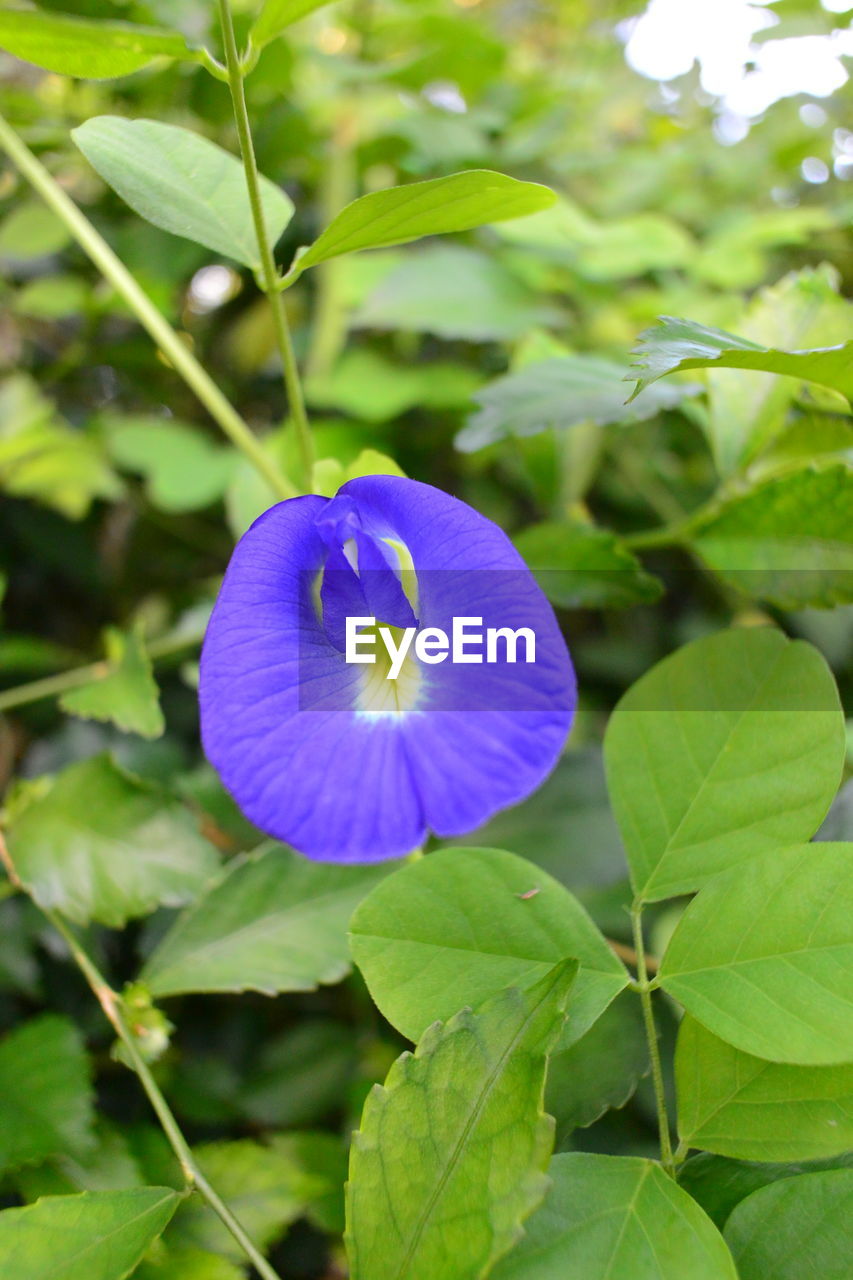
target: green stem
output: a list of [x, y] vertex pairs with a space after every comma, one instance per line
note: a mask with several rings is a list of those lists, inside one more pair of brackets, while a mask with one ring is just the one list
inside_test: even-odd
[[[106, 659], [61, 672], [0, 692], [0, 713], [47, 698], [59, 696], [68, 691], [105, 678], [112, 673], [113, 667]], [[199, 644], [203, 638], [203, 631], [192, 633], [167, 635], [147, 646], [148, 655], [153, 661], [167, 658]]]
[[276, 339], [281, 358], [289, 409], [295, 426], [305, 489], [310, 492], [314, 456], [312, 441], [295, 353], [283, 298], [278, 288], [279, 278], [264, 215], [259, 176], [252, 138], [244, 85], [246, 68], [238, 52], [229, 0], [218, 0], [229, 85], [255, 231], [260, 255], [263, 288], [271, 306]]
[[[64, 940], [75, 963], [82, 973], [121, 1042], [177, 1158], [188, 1186], [196, 1189], [220, 1219], [248, 1257], [263, 1280], [281, 1280], [254, 1244], [238, 1220], [203, 1175], [179, 1126], [149, 1067], [140, 1052], [134, 1035], [126, 1019], [119, 994], [112, 988], [59, 913], [52, 909], [40, 906], [42, 913]], [[5, 864], [11, 884], [19, 885], [19, 881], [4, 841], [0, 834], [0, 859]]]
[[621, 536], [621, 541], [631, 549], [638, 550], [667, 546], [679, 546], [683, 544], [687, 525], [686, 520], [668, 525]]
[[634, 944], [636, 955], [637, 980], [634, 985], [640, 996], [651, 1065], [652, 1079], [660, 1137], [661, 1164], [667, 1173], [674, 1177], [675, 1167], [671, 1143], [669, 1122], [657, 1032], [652, 1003], [652, 986], [648, 977], [642, 928], [642, 905], [635, 902], [631, 909]]
[[281, 474], [250, 429], [177, 333], [154, 305], [109, 245], [5, 120], [0, 115], [0, 145], [15, 165], [64, 224], [99, 270], [127, 304], [162, 352], [235, 446], [243, 452], [263, 476], [276, 494], [283, 498], [294, 497], [295, 489]]

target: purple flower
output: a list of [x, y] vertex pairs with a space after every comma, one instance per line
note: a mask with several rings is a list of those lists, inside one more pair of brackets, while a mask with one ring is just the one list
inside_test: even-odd
[[[543, 781], [559, 756], [571, 723], [577, 694], [571, 662], [552, 609], [503, 531], [466, 504], [426, 484], [390, 475], [352, 480], [332, 500], [312, 495], [281, 502], [258, 519], [237, 545], [209, 624], [201, 659], [200, 695], [202, 734], [206, 753], [243, 811], [257, 826], [315, 859], [340, 862], [371, 862], [402, 855], [422, 844], [430, 830], [445, 838], [475, 829], [499, 809], [522, 800]], [[454, 627], [476, 637], [453, 654], [440, 641], [442, 631], [452, 641]], [[347, 629], [365, 654], [377, 657], [372, 665], [347, 660]], [[504, 633], [488, 637], [503, 627], [519, 633], [511, 644]], [[352, 624], [355, 618], [376, 619], [376, 626]], [[399, 674], [389, 679], [394, 651]]]

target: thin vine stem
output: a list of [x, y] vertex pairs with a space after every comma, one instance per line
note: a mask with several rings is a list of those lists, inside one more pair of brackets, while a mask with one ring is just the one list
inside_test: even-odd
[[279, 277], [266, 224], [261, 194], [260, 181], [245, 94], [246, 65], [238, 51], [229, 0], [218, 0], [228, 81], [251, 209], [261, 262], [261, 281], [272, 311], [276, 340], [282, 363], [284, 382], [290, 411], [295, 428], [305, 491], [310, 491], [314, 458], [313, 445], [297, 363], [283, 297], [279, 289]]
[[637, 971], [637, 980], [634, 985], [640, 996], [644, 1023], [650, 1057], [652, 1078], [660, 1138], [661, 1165], [670, 1176], [675, 1177], [675, 1165], [670, 1136], [670, 1129], [657, 1031], [652, 1003], [652, 987], [648, 974], [642, 927], [642, 905], [636, 901], [631, 908], [631, 915]]
[[249, 427], [184, 342], [153, 303], [106, 241], [4, 118], [0, 114], [0, 145], [15, 166], [59, 218], [87, 255], [126, 303], [172, 366], [232, 442], [253, 464], [279, 498], [295, 497], [296, 490], [277, 468]]
[[[115, 665], [103, 659], [98, 661], [64, 671], [0, 692], [0, 713], [31, 703], [58, 696], [73, 689], [104, 679], [115, 670]], [[147, 645], [148, 657], [155, 661], [175, 655], [186, 649], [191, 649], [200, 644], [203, 638], [203, 631], [179, 635], [168, 635]]]
[[[196, 1190], [220, 1219], [251, 1262], [262, 1280], [281, 1280], [278, 1275], [251, 1239], [242, 1225], [208, 1181], [198, 1166], [178, 1123], [139, 1048], [135, 1037], [125, 1015], [120, 995], [111, 986], [58, 911], [36, 904], [52, 926], [65, 942], [71, 956], [99, 1003], [106, 1017], [126, 1050], [128, 1059], [143, 1088], [178, 1161], [188, 1187]], [[0, 860], [4, 864], [11, 883], [23, 889], [3, 837], [0, 833]]]

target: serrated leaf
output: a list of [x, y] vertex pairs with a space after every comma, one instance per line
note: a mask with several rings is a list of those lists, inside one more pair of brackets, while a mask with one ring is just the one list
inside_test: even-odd
[[561, 1045], [573, 1043], [590, 1027], [628, 981], [628, 974], [577, 900], [541, 868], [503, 850], [450, 847], [406, 865], [380, 883], [355, 911], [350, 927], [352, 955], [383, 1015], [408, 1038], [416, 1041], [434, 1020], [446, 1019], [463, 1006], [477, 1007], [510, 984], [524, 990], [543, 978], [559, 960], [578, 958], [580, 967], [568, 1009], [569, 1017]]
[[250, 40], [255, 49], [260, 49], [282, 34], [288, 27], [317, 9], [329, 3], [331, 0], [265, 0], [250, 30]]
[[827, 1158], [853, 1148], [853, 1066], [807, 1067], [772, 1063], [742, 1052], [711, 1033], [688, 1014], [682, 1021], [675, 1053], [679, 1136], [689, 1146], [740, 1159], [783, 1162]]
[[124, 731], [150, 738], [160, 737], [166, 728], [160, 705], [158, 687], [153, 676], [152, 666], [140, 634], [135, 631], [125, 633], [115, 628], [108, 628], [105, 634], [106, 662], [110, 669], [101, 679], [67, 692], [59, 700], [64, 711], [79, 717], [111, 722]]
[[820, 825], [838, 788], [844, 759], [844, 723], [833, 676], [819, 652], [804, 642], [790, 642], [775, 628], [728, 630], [697, 640], [661, 661], [624, 695], [611, 717], [605, 737], [605, 757], [612, 804], [624, 840], [635, 891], [648, 902], [695, 891], [719, 873], [778, 845], [809, 839]]
[[151, 1187], [117, 1192], [86, 1192], [79, 1195], [49, 1197], [27, 1207], [8, 1209], [0, 1213], [0, 1273], [16, 1280], [124, 1280], [134, 1269], [150, 1245], [164, 1230], [181, 1200], [180, 1194], [171, 1189]]
[[184, 423], [168, 419], [141, 416], [123, 417], [112, 416], [101, 420], [108, 452], [118, 466], [145, 476], [147, 497], [158, 509], [171, 513], [181, 513], [203, 509], [223, 496], [236, 467], [235, 451], [217, 444], [196, 428]]
[[81, 1154], [93, 1145], [93, 1096], [89, 1065], [82, 1038], [74, 1025], [64, 1017], [45, 1015], [26, 1023], [9, 1033], [0, 1043], [0, 1096], [2, 1103], [0, 1122], [0, 1170], [4, 1171], [62, 1154]]
[[288, 274], [288, 280], [294, 279], [309, 267], [342, 254], [403, 244], [427, 236], [465, 231], [482, 225], [522, 216], [547, 207], [555, 201], [554, 193], [545, 186], [521, 181], [489, 170], [471, 170], [370, 193], [352, 202], [337, 215], [314, 243], [298, 256]]
[[775, 850], [750, 860], [748, 876], [738, 870], [709, 882], [685, 911], [666, 950], [658, 976], [662, 987], [711, 1031], [745, 1052], [779, 1063], [823, 1065], [844, 1064], [853, 1061], [853, 881], [853, 844], [819, 842]]
[[177, 921], [148, 960], [141, 978], [156, 997], [192, 992], [257, 990], [270, 996], [280, 991], [313, 991], [319, 984], [339, 982], [350, 969], [346, 930], [352, 913], [367, 892], [388, 874], [388, 867], [359, 867], [312, 863], [281, 845], [272, 845], [231, 864], [224, 876]]
[[540, 1211], [528, 1222], [522, 1242], [492, 1273], [495, 1280], [637, 1280], [738, 1280], [734, 1264], [722, 1237], [705, 1213], [654, 1161], [639, 1158], [573, 1153], [554, 1156], [549, 1169], [552, 1186]]
[[[95, 169], [138, 215], [164, 230], [190, 240], [256, 270], [261, 265], [242, 162], [206, 138], [179, 127], [150, 120], [103, 116], [92, 118], [71, 132], [74, 141]], [[278, 240], [293, 215], [293, 203], [277, 185], [261, 177], [261, 200], [271, 244]]]
[[557, 1146], [562, 1145], [573, 1129], [587, 1127], [609, 1109], [624, 1106], [649, 1068], [649, 1057], [640, 1006], [633, 992], [621, 993], [596, 1022], [576, 1043], [565, 1049], [555, 1051], [550, 1057], [545, 1098], [546, 1110], [554, 1117], [557, 1128]]
[[735, 1208], [726, 1225], [725, 1236], [736, 1262], [740, 1280], [801, 1280], [808, 1275], [824, 1280], [848, 1280], [853, 1270], [853, 1235], [849, 1229], [853, 1211], [853, 1168], [807, 1174], [776, 1182], [750, 1195]]
[[58, 909], [81, 925], [93, 920], [118, 928], [129, 919], [153, 911], [158, 905], [181, 906], [197, 894], [218, 870], [219, 856], [200, 834], [190, 812], [167, 794], [121, 770], [107, 755], [99, 755], [64, 769], [42, 797], [35, 799], [11, 822], [8, 832], [9, 851], [21, 880], [40, 905]]
[[[202, 1171], [241, 1223], [255, 1244], [265, 1250], [294, 1220], [302, 1215], [308, 1203], [324, 1186], [323, 1181], [307, 1173], [293, 1157], [288, 1148], [274, 1140], [268, 1146], [245, 1138], [239, 1141], [211, 1143], [193, 1148], [193, 1155]], [[181, 1205], [169, 1235], [170, 1240], [183, 1246], [214, 1252], [239, 1262], [244, 1261], [244, 1254], [218, 1216], [198, 1197]]]
[[821, 467], [814, 466], [776, 476], [730, 498], [693, 526], [688, 535], [691, 546], [712, 569], [741, 592], [791, 610], [810, 606], [827, 608], [853, 602], [853, 470], [843, 462]]
[[659, 598], [664, 589], [660, 580], [645, 572], [640, 562], [614, 533], [588, 525], [548, 522], [529, 526], [512, 540], [526, 561], [549, 600], [557, 606], [567, 608], [613, 608], [651, 602]]
[[384, 1086], [375, 1086], [366, 1103], [359, 1131], [354, 1135], [347, 1189], [347, 1243], [353, 1280], [429, 1280], [452, 1275], [454, 1280], [477, 1280], [520, 1237], [522, 1220], [537, 1206], [548, 1184], [544, 1172], [553, 1141], [553, 1123], [541, 1110], [547, 1053], [560, 1033], [565, 1003], [576, 968], [572, 961], [558, 965], [525, 993], [511, 987], [489, 1000], [476, 1015], [465, 1008], [447, 1023], [431, 1026], [413, 1054], [404, 1053], [391, 1069]]
[[624, 366], [602, 357], [587, 355], [567, 355], [531, 364], [495, 380], [472, 397], [481, 407], [470, 417], [454, 442], [463, 452], [472, 452], [504, 439], [530, 436], [549, 430], [564, 430], [588, 421], [599, 424], [642, 421], [676, 405], [696, 389], [686, 384], [657, 387], [639, 401], [625, 402]]
[[853, 340], [828, 347], [811, 350], [787, 351], [765, 347], [721, 330], [714, 329], [686, 319], [662, 315], [657, 327], [644, 331], [634, 352], [637, 383], [632, 399], [651, 383], [673, 372], [701, 368], [724, 368], [758, 370], [815, 382], [834, 389], [853, 401]]
[[115, 21], [99, 21], [34, 10], [21, 11], [4, 9], [0, 15], [0, 47], [16, 56], [55, 73], [87, 79], [109, 79], [127, 75], [162, 57], [187, 61], [199, 61], [200, 53], [190, 48], [178, 32]]

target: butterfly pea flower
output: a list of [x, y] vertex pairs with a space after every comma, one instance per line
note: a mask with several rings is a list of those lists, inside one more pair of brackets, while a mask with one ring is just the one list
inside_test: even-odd
[[[549, 774], [565, 743], [577, 697], [569, 654], [552, 609], [518, 553], [501, 529], [466, 504], [427, 484], [395, 476], [373, 476], [351, 480], [332, 499], [310, 495], [281, 502], [260, 516], [236, 547], [210, 620], [202, 651], [199, 686], [203, 745], [210, 760], [246, 816], [261, 829], [314, 859], [346, 863], [372, 862], [400, 856], [420, 846], [430, 832], [446, 838], [474, 830], [500, 809], [523, 800]], [[440, 636], [453, 637], [455, 626], [461, 637], [457, 652], [447, 652]]]

